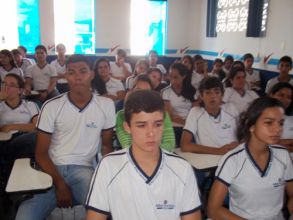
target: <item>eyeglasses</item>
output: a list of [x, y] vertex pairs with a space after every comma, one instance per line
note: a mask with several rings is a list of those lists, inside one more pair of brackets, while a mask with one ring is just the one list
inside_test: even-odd
[[20, 88], [18, 86], [11, 84], [10, 85], [5, 82], [1, 82], [1, 87], [13, 88], [17, 89], [15, 88]]

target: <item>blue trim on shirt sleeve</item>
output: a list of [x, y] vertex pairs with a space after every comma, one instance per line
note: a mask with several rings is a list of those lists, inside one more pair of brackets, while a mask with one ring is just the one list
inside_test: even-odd
[[201, 205], [191, 210], [183, 212], [180, 213], [180, 216], [182, 216], [190, 214], [195, 212], [201, 209]]
[[110, 212], [99, 209], [96, 208], [88, 205], [85, 205], [85, 207], [86, 209], [94, 211], [108, 216], [110, 215]]
[[231, 184], [227, 182], [221, 178], [217, 176], [216, 175], [215, 179], [221, 182], [228, 187], [231, 185]]

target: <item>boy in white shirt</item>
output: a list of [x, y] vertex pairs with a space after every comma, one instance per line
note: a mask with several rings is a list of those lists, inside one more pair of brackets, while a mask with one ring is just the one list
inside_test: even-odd
[[125, 105], [125, 120], [124, 124], [126, 131], [130, 133], [132, 138], [132, 146], [117, 152], [109, 154], [102, 160], [94, 173], [87, 200], [87, 206], [88, 210], [87, 215], [87, 220], [106, 220], [108, 215], [112, 215], [112, 218], [117, 220], [134, 219], [145, 219], [158, 220], [162, 219], [175, 220], [197, 220], [201, 219], [199, 194], [195, 176], [191, 167], [184, 159], [160, 149], [160, 145], [163, 131], [164, 103], [157, 92], [146, 90], [139, 90], [129, 95]]

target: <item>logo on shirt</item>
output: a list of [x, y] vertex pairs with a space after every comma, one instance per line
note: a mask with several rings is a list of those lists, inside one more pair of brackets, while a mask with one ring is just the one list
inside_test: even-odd
[[97, 128], [97, 124], [96, 126], [95, 122], [90, 122], [92, 123], [88, 123], [87, 122], [86, 127], [91, 128]]
[[156, 208], [159, 209], [174, 209], [175, 207], [175, 205], [173, 204], [168, 204], [168, 201], [166, 200], [164, 200], [162, 204], [156, 204]]
[[20, 114], [25, 114], [30, 115], [30, 113], [24, 110], [22, 110], [21, 109]]
[[224, 129], [228, 129], [231, 128], [231, 125], [230, 125], [226, 123], [220, 128]]
[[278, 178], [278, 181], [274, 183], [273, 184], [274, 187], [278, 187], [284, 185], [285, 182], [282, 178]]

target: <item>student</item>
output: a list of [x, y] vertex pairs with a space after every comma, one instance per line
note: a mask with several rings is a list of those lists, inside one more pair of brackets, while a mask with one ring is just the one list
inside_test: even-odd
[[27, 69], [27, 73], [25, 79], [26, 79], [25, 86], [25, 91], [26, 95], [30, 94], [32, 89], [39, 92], [38, 100], [42, 102], [42, 103], [48, 99], [53, 97], [57, 95], [58, 93], [56, 89], [55, 90], [57, 79], [57, 74], [54, 68], [48, 64], [46, 60], [47, 56], [47, 52], [46, 47], [42, 45], [39, 45], [35, 47], [35, 56], [37, 60], [37, 63], [31, 66]]
[[11, 52], [13, 56], [17, 67], [21, 69], [23, 73], [23, 77], [27, 76], [26, 75], [26, 71], [28, 67], [32, 65], [32, 63], [27, 59], [23, 59], [22, 55], [21, 54], [18, 49], [13, 49]]
[[[291, 84], [283, 82], [279, 82], [273, 86], [270, 92], [269, 96], [278, 100], [283, 104], [285, 110], [287, 110], [292, 103], [293, 95], [293, 87]], [[279, 144], [286, 147], [290, 153], [293, 162], [293, 116], [290, 116], [285, 114], [285, 121], [283, 127], [283, 132]]]
[[165, 74], [167, 74], [166, 68], [161, 64], [156, 63], [158, 62], [158, 55], [157, 51], [153, 50], [152, 50], [150, 51], [149, 52], [148, 60], [149, 64], [149, 68], [156, 68], [160, 69], [160, 70], [162, 73], [165, 79]]
[[191, 81], [192, 86], [197, 90], [199, 86], [201, 80], [205, 77], [206, 77], [207, 73], [207, 65], [205, 61], [202, 56], [198, 55], [195, 55], [193, 59], [194, 59], [194, 71], [192, 72]]
[[[108, 60], [104, 58], [101, 58], [95, 62], [94, 67], [95, 78], [100, 77], [103, 82], [105, 85], [106, 90], [106, 94], [100, 94], [112, 99], [112, 100], [116, 102], [120, 101], [124, 99], [126, 93], [123, 85], [121, 81], [112, 77], [110, 71], [110, 64]], [[98, 87], [98, 85], [95, 86]]]
[[190, 219], [197, 220], [201, 219], [199, 194], [194, 173], [190, 165], [184, 159], [160, 149], [160, 145], [163, 131], [164, 103], [157, 92], [153, 91], [140, 90], [130, 94], [126, 102], [125, 109], [125, 128], [132, 137], [132, 147], [108, 155], [102, 160], [94, 173], [86, 204], [88, 209], [87, 216], [87, 220], [106, 220], [107, 216], [111, 215], [113, 219], [119, 220], [132, 219], [180, 219], [185, 220]]
[[8, 173], [7, 171], [8, 176], [4, 177], [6, 183], [10, 173], [13, 163], [16, 158], [25, 157], [33, 157], [34, 153], [34, 149], [35, 135], [31, 133], [35, 130], [36, 123], [39, 110], [35, 103], [26, 100], [22, 100], [21, 97], [24, 87], [24, 82], [22, 78], [18, 75], [11, 73], [6, 75], [1, 84], [0, 99], [0, 132], [8, 132], [12, 134], [12, 138], [8, 141], [0, 141], [0, 147], [1, 165], [4, 159], [9, 164]]
[[149, 66], [148, 62], [144, 59], [139, 59], [136, 63], [135, 68], [133, 74], [126, 79], [126, 89], [128, 89], [132, 88], [135, 81], [138, 76], [141, 75], [146, 74], [148, 70]]
[[27, 58], [26, 54], [27, 56], [27, 50], [24, 46], [20, 45], [21, 46], [17, 46], [19, 47], [17, 48], [21, 54], [24, 60], [28, 60], [31, 64], [35, 64], [35, 60], [33, 59]]
[[50, 64], [55, 70], [55, 71], [57, 74], [57, 78], [58, 78], [56, 86], [60, 94], [69, 91], [69, 88], [67, 80], [65, 79], [66, 63], [66, 59], [65, 52], [66, 54], [66, 49], [64, 44], [58, 44], [56, 47], [57, 55], [57, 59], [52, 61]]
[[118, 49], [116, 56], [116, 61], [114, 62], [110, 62], [110, 71], [111, 73], [113, 78], [120, 80], [123, 82], [125, 82], [126, 78], [130, 76], [132, 73], [132, 69], [130, 64], [128, 63], [126, 63], [126, 53], [124, 50], [120, 49]]
[[176, 139], [176, 145], [178, 148], [180, 141], [183, 127], [185, 123], [186, 118], [192, 106], [196, 104], [195, 99], [195, 94], [196, 90], [192, 86], [187, 76], [188, 72], [187, 68], [181, 63], [174, 63], [170, 68], [170, 79], [171, 85], [167, 87], [162, 90], [161, 95], [164, 101], [165, 105], [165, 109], [170, 115], [172, 121]]
[[226, 74], [225, 73], [222, 69], [223, 65], [223, 61], [221, 59], [217, 58], [218, 59], [215, 59], [213, 63], [213, 67], [212, 71], [208, 73], [208, 76], [216, 77], [220, 79], [221, 81], [225, 78]]
[[194, 68], [194, 64], [193, 59], [190, 55], [185, 55], [181, 58], [180, 62], [184, 65], [185, 65], [188, 70], [190, 72], [190, 76], [192, 73]]
[[23, 73], [21, 69], [17, 67], [17, 66], [14, 60], [12, 53], [8, 50], [5, 49], [0, 51], [0, 77], [2, 81], [8, 73], [13, 73], [22, 77], [23, 77]]
[[91, 88], [91, 84], [94, 74], [86, 57], [81, 55], [73, 55], [68, 58], [66, 65], [66, 78], [69, 84], [70, 89], [68, 93], [64, 93], [46, 102], [42, 108], [37, 125], [38, 129], [36, 151], [36, 161], [43, 171], [52, 176], [54, 186], [49, 190], [43, 193], [36, 194], [30, 199], [23, 201], [20, 206], [17, 213], [16, 219], [44, 219], [56, 206], [61, 207], [70, 207], [78, 203], [84, 205], [93, 170], [93, 164], [98, 150], [98, 146], [101, 141], [102, 147], [101, 151], [103, 155], [112, 151], [112, 131], [115, 124], [115, 111], [113, 101], [105, 97], [99, 96], [92, 92]]
[[237, 109], [239, 113], [241, 113], [245, 111], [252, 101], [259, 97], [258, 96], [254, 91], [246, 89], [245, 87], [246, 83], [246, 78], [245, 80], [246, 74], [244, 70], [244, 69], [235, 67], [237, 68], [232, 68], [229, 74], [229, 78], [228, 79], [232, 85], [232, 86], [225, 89], [223, 100], [226, 103], [232, 103]]
[[268, 81], [266, 87], [265, 92], [268, 94], [273, 85], [274, 85], [279, 82], [287, 82], [292, 85], [293, 85], [293, 78], [290, 77], [289, 72], [291, 71], [292, 67], [292, 61], [291, 57], [287, 56], [284, 56], [280, 58], [278, 66], [279, 74], [279, 76], [271, 79]]
[[[175, 138], [171, 120], [169, 115], [166, 111], [164, 114], [164, 118], [163, 131], [162, 141], [160, 145], [161, 148], [171, 152], [174, 150], [175, 146]], [[124, 110], [119, 110], [121, 111], [117, 112], [116, 119], [116, 134], [120, 144], [122, 148], [130, 147], [131, 145], [131, 137], [129, 133], [125, 130], [123, 124], [125, 121], [125, 117]], [[133, 92], [139, 90], [152, 90], [153, 88], [151, 81], [147, 75], [141, 75], [137, 77], [137, 78], [132, 89], [128, 91], [125, 100], [127, 100], [127, 97]]]
[[227, 77], [231, 69], [232, 65], [234, 61], [234, 60], [233, 56], [229, 55], [225, 57], [224, 61], [223, 68], [222, 68], [226, 75], [226, 77]]
[[[254, 101], [243, 116], [239, 125], [238, 136], [244, 143], [239, 146], [222, 157], [216, 172], [216, 177], [211, 190], [208, 202], [208, 216], [213, 219], [221, 220], [252, 219], [283, 220], [282, 210], [284, 203], [284, 191], [286, 190], [288, 199], [287, 201], [288, 209], [291, 215], [293, 214], [293, 171], [292, 162], [286, 149], [281, 146], [277, 145], [282, 132], [282, 127], [284, 120], [284, 112], [282, 104], [279, 101], [272, 98], [263, 97]], [[229, 191], [230, 199], [229, 210], [223, 206], [224, 199]]]
[[209, 77], [202, 80], [199, 88], [200, 96], [202, 102], [201, 106], [196, 106], [191, 109], [186, 120], [181, 140], [181, 147], [182, 151], [198, 153], [215, 154], [219, 154], [221, 155], [226, 153], [230, 150], [234, 148], [239, 144], [236, 137], [236, 126], [238, 113], [234, 106], [230, 104], [222, 104], [222, 99], [224, 90], [221, 81], [215, 77]]
[[260, 89], [261, 82], [260, 79], [260, 75], [259, 71], [255, 70], [252, 68], [254, 61], [254, 56], [250, 53], [248, 53], [243, 56], [243, 62], [245, 67], [246, 77], [246, 81], [248, 84], [248, 88], [257, 92], [260, 91], [261, 87]]
[[164, 81], [162, 81], [163, 75], [159, 68], [150, 68], [147, 72], [147, 74], [152, 82], [152, 83], [154, 90], [159, 92], [164, 88], [168, 86], [168, 84]]

